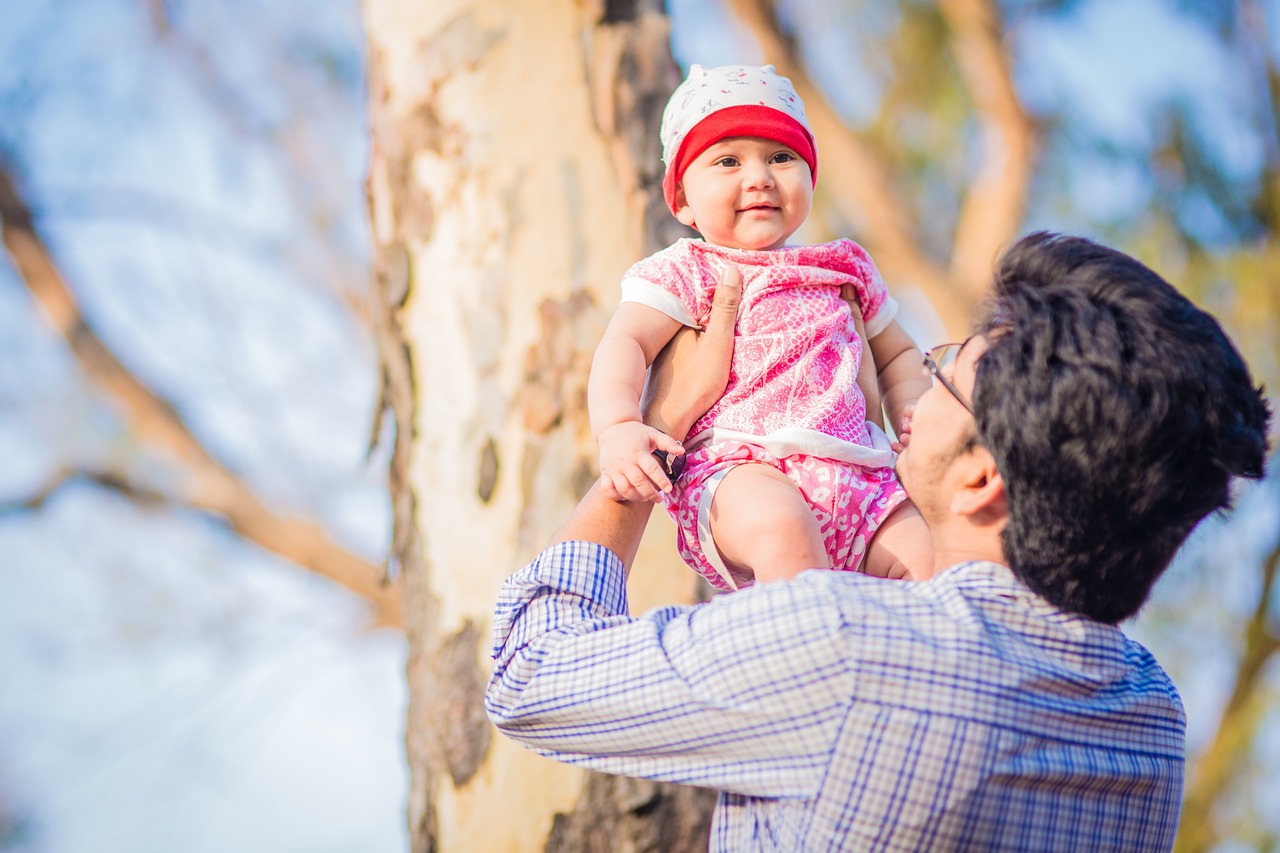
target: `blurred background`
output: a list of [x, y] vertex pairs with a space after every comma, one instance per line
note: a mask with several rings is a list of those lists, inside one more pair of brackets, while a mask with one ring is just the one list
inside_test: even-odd
[[[0, 198], [5, 244], [0, 270], [0, 851], [405, 851], [404, 644], [395, 604], [378, 584], [391, 541], [387, 438], [369, 306], [371, 253], [364, 182], [369, 154], [363, 24], [357, 1], [0, 0]], [[1037, 137], [1019, 231], [1042, 227], [1085, 234], [1133, 252], [1221, 319], [1269, 390], [1280, 386], [1280, 126], [1280, 0], [1007, 0], [998, 4], [1008, 76]], [[960, 214], [959, 197], [981, 171], [962, 143], [981, 133], [937, 4], [910, 0], [795, 0], [773, 4], [669, 0], [673, 52], [681, 66], [795, 58], [849, 132], [879, 153], [912, 216], [910, 227], [920, 257], [948, 258]], [[1275, 477], [1241, 491], [1235, 512], [1202, 525], [1131, 630], [1172, 672], [1188, 707], [1196, 833], [1185, 849], [1280, 850], [1280, 817], [1271, 800], [1280, 781], [1280, 608], [1274, 588], [1280, 545], [1280, 500]], [[945, 326], [927, 290], [891, 282], [923, 346]], [[813, 224], [814, 239], [873, 227], [828, 196]]]

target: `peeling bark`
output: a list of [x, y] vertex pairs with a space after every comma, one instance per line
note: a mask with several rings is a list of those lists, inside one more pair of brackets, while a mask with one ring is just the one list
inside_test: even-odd
[[498, 479], [499, 467], [498, 453], [496, 443], [491, 437], [483, 446], [479, 462], [479, 479], [478, 494], [483, 503], [488, 503], [492, 497]]
[[711, 791], [690, 787], [664, 786], [647, 780], [595, 774], [588, 781], [582, 796], [573, 811], [557, 815], [545, 848], [546, 853], [666, 853], [672, 851], [706, 851], [714, 796]]
[[[648, 0], [529, 4], [516, 0], [470, 0], [412, 5], [386, 0], [366, 0], [372, 145], [368, 188], [377, 275], [375, 319], [386, 403], [396, 431], [390, 473], [395, 531], [393, 550], [403, 576], [409, 646], [407, 748], [411, 780], [408, 814], [413, 851], [581, 849], [588, 835], [615, 850], [704, 850], [711, 803], [708, 792], [597, 776], [535, 756], [489, 730], [481, 705], [491, 611], [499, 582], [545, 543], [595, 476], [595, 450], [586, 416], [586, 378], [625, 267], [672, 237], [661, 195], [657, 125], [664, 102], [678, 81], [661, 4]], [[685, 569], [665, 600], [687, 600], [693, 586]]]
[[[421, 207], [404, 200], [403, 182], [408, 180], [410, 153], [402, 148], [402, 139], [381, 109], [387, 97], [383, 82], [381, 55], [371, 49], [369, 63], [373, 144], [368, 189], [371, 221], [377, 226], [394, 220], [399, 231], [376, 245], [371, 316], [381, 375], [380, 402], [393, 421], [393, 444], [388, 466], [388, 484], [392, 506], [392, 541], [389, 565], [398, 567], [404, 592], [408, 654], [406, 673], [409, 684], [435, 684], [433, 660], [439, 640], [434, 630], [438, 617], [438, 600], [429, 590], [421, 534], [416, 524], [417, 503], [411, 483], [410, 463], [415, 435], [416, 388], [413, 353], [403, 328], [402, 311], [414, 288], [412, 255], [406, 243], [430, 231], [430, 218], [419, 214]], [[438, 849], [439, 826], [434, 791], [441, 763], [430, 726], [413, 724], [414, 720], [429, 718], [431, 695], [411, 689], [405, 739], [410, 775], [410, 791], [406, 809], [413, 853], [432, 853]], [[406, 132], [413, 138], [421, 139], [423, 109], [416, 110]]]
[[464, 785], [475, 775], [487, 754], [492, 731], [483, 708], [484, 690], [488, 679], [477, 663], [477, 649], [484, 647], [486, 639], [476, 624], [468, 620], [460, 631], [444, 638], [431, 662], [434, 668], [431, 678], [436, 687], [430, 699], [430, 706], [426, 712], [431, 724], [427, 729], [432, 739], [432, 748], [438, 764], [444, 765], [455, 787]]
[[648, 255], [681, 238], [697, 234], [674, 218], [665, 202], [661, 188], [664, 171], [659, 126], [666, 100], [680, 81], [680, 71], [669, 53], [669, 24], [659, 0], [608, 2], [600, 26], [593, 28], [586, 72], [595, 122], [609, 149], [622, 190], [643, 221], [642, 255]]

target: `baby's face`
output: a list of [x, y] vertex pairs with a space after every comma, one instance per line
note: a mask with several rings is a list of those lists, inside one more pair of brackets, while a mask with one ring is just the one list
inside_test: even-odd
[[676, 195], [677, 219], [694, 228], [709, 242], [726, 247], [756, 250], [780, 248], [807, 218], [812, 205], [813, 185], [809, 166], [794, 150], [778, 142], [758, 137], [729, 137], [718, 141], [697, 156], [685, 171]]

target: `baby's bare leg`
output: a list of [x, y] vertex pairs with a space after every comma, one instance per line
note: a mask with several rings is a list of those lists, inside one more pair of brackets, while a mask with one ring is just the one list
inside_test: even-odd
[[745, 464], [734, 468], [726, 475], [715, 492], [710, 511], [710, 526], [715, 546], [730, 569], [751, 571], [758, 582], [787, 579], [808, 568], [830, 568], [819, 524], [810, 506], [794, 483], [774, 468], [761, 464]]
[[934, 553], [932, 540], [928, 528], [919, 512], [909, 500], [899, 505], [881, 525], [871, 540], [864, 566], [864, 572], [869, 575], [896, 579], [925, 580], [934, 573]]

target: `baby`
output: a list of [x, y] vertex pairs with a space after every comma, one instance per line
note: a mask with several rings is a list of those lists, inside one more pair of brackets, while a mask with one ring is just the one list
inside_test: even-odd
[[[680, 556], [714, 586], [725, 590], [789, 577], [814, 566], [902, 578], [932, 569], [932, 547], [925, 523], [894, 476], [894, 452], [885, 433], [868, 419], [867, 402], [857, 383], [864, 345], [869, 345], [890, 419], [896, 425], [930, 383], [920, 351], [895, 320], [897, 308], [868, 253], [848, 238], [811, 246], [786, 245], [810, 213], [817, 172], [817, 152], [802, 103], [789, 81], [770, 66], [694, 67], [666, 104], [662, 121], [665, 199], [679, 221], [697, 230], [703, 239], [683, 239], [634, 265], [623, 278], [621, 303], [595, 353], [589, 384], [589, 413], [599, 446], [602, 483], [619, 500], [664, 500], [677, 525]], [[733, 269], [742, 277], [742, 299], [728, 384], [722, 398], [694, 424], [685, 448], [685, 468], [673, 484], [652, 452], [682, 453], [680, 442], [642, 423], [639, 404], [647, 367], [680, 327], [705, 325], [716, 283]]]

